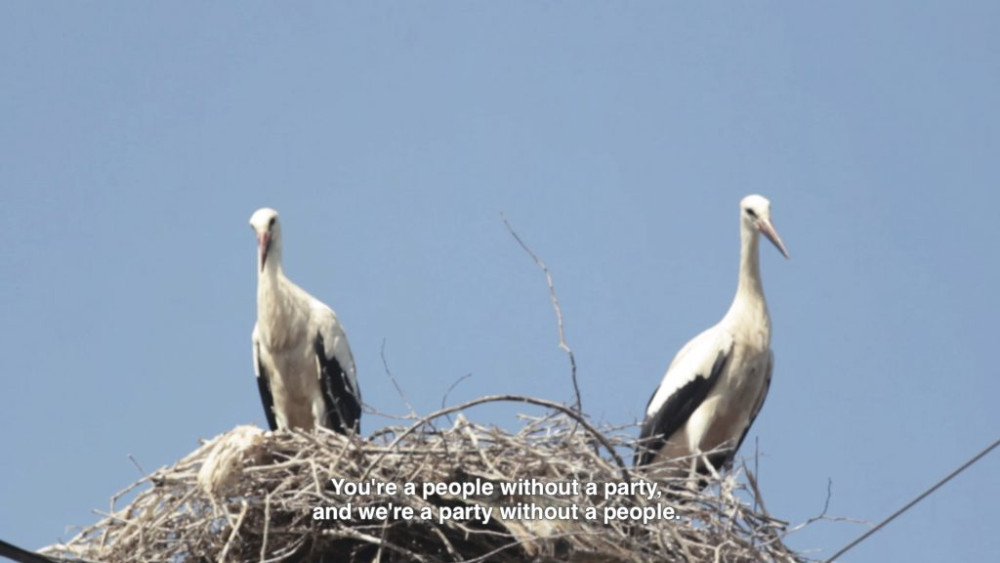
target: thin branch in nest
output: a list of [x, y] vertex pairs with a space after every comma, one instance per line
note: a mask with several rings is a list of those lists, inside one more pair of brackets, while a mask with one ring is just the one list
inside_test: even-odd
[[219, 562], [224, 562], [230, 550], [235, 539], [238, 535], [249, 508], [249, 504], [244, 500], [242, 503], [242, 509], [235, 523], [232, 528], [232, 530], [219, 558]]
[[423, 562], [428, 560], [420, 554], [401, 546], [395, 544], [358, 531], [350, 528], [343, 528], [335, 531], [330, 531], [328, 535], [335, 536], [339, 536], [356, 539], [381, 547], [383, 546], [391, 550], [402, 554], [408, 557], [412, 560]]
[[147, 473], [132, 454], [128, 454], [128, 457], [136, 468], [137, 468], [141, 476], [142, 475], [146, 475]]
[[394, 439], [387, 449], [369, 467], [362, 476], [361, 480], [367, 479], [372, 469], [380, 464], [389, 451], [396, 447], [402, 440], [424, 424], [429, 424], [432, 420], [453, 412], [464, 410], [471, 407], [490, 402], [522, 402], [559, 410], [583, 426], [593, 436], [598, 440], [613, 457], [620, 469], [623, 481], [631, 483], [630, 474], [622, 458], [603, 434], [587, 422], [581, 414], [560, 404], [551, 401], [518, 395], [494, 395], [483, 397], [437, 411], [418, 420], [408, 429]]
[[[471, 372], [460, 377], [454, 382], [448, 388], [442, 398], [440, 408], [445, 410], [447, 400], [453, 390], [463, 381], [468, 378], [472, 376]], [[453, 423], [453, 422], [450, 416], [448, 416], [449, 423]]]
[[389, 368], [385, 352], [386, 345], [386, 341], [383, 337], [380, 350], [380, 354], [385, 373], [390, 379], [400, 396], [404, 404], [410, 412], [408, 416], [413, 419], [417, 418], [417, 413], [408, 400], [406, 395], [397, 381]]
[[533, 252], [514, 230], [505, 215], [501, 212], [501, 217], [508, 231], [515, 239], [522, 248], [533, 260], [545, 275], [551, 302], [556, 315], [559, 338], [559, 348], [566, 352], [570, 361], [571, 378], [575, 395], [575, 410], [582, 415], [582, 404], [581, 395], [577, 379], [577, 366], [574, 352], [566, 342], [563, 317], [554, 286], [553, 279], [547, 267], [537, 254]]
[[265, 495], [264, 518], [260, 555], [260, 560], [262, 561], [266, 559], [269, 530], [271, 519], [270, 513], [271, 505], [271, 494], [270, 492]]
[[[757, 503], [760, 496], [759, 491], [757, 488], [756, 478], [759, 473], [759, 435], [755, 435], [754, 464], [754, 469], [753, 473], [754, 477], [754, 481], [751, 483], [754, 489], [755, 494], [754, 501], [754, 510], [756, 510]], [[766, 508], [764, 510], [766, 513]]]

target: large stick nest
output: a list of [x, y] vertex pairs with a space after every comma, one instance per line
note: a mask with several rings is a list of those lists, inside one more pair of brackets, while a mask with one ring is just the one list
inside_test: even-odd
[[[640, 468], [626, 468], [618, 451], [632, 451], [636, 443], [620, 429], [597, 430], [563, 406], [555, 414], [538, 418], [524, 417], [525, 423], [517, 434], [468, 422], [460, 413], [452, 424], [443, 415], [489, 400], [504, 399], [543, 404], [547, 401], [510, 397], [482, 399], [426, 417], [408, 427], [386, 427], [367, 440], [328, 432], [263, 432], [254, 427], [241, 426], [206, 443], [178, 462], [148, 475], [115, 497], [110, 514], [69, 541], [43, 550], [50, 555], [110, 563], [129, 561], [424, 561], [428, 562], [521, 561], [800, 561], [780, 540], [786, 524], [765, 515], [759, 497], [739, 482], [740, 470], [712, 479], [706, 489], [673, 485], [661, 500], [649, 500], [640, 495], [604, 498], [603, 494], [566, 496], [490, 496], [404, 495], [402, 484], [465, 482], [517, 482], [522, 479], [557, 482], [604, 483], [653, 479]], [[658, 504], [675, 508], [678, 519], [630, 520], [502, 520], [496, 507], [522, 504], [549, 506], [595, 507], [602, 516], [606, 507], [649, 507]], [[410, 506], [418, 516], [425, 507], [434, 517], [430, 519], [363, 520], [354, 513], [350, 519], [314, 520], [313, 509], [348, 504]], [[393, 482], [401, 486], [397, 494], [337, 495], [332, 480]], [[494, 517], [485, 525], [476, 520], [438, 519], [443, 508], [494, 506]], [[127, 507], [115, 508], [122, 497], [132, 497]]]

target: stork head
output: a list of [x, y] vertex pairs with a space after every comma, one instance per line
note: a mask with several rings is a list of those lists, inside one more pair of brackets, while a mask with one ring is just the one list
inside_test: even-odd
[[280, 255], [280, 225], [277, 211], [270, 208], [262, 208], [254, 212], [249, 222], [257, 237], [258, 245], [259, 268], [262, 272], [270, 255], [273, 264]]
[[740, 205], [741, 213], [741, 222], [745, 229], [761, 233], [769, 239], [787, 259], [790, 257], [781, 239], [771, 221], [770, 202], [762, 196], [754, 194], [743, 198]]

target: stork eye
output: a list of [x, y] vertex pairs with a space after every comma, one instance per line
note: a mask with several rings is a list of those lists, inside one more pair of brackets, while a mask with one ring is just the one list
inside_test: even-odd
[[268, 225], [270, 229], [274, 225], [276, 217], [271, 217], [271, 218]]
[[753, 218], [757, 218], [757, 214], [756, 213], [753, 209], [749, 208], [747, 208], [746, 211], [749, 216]]

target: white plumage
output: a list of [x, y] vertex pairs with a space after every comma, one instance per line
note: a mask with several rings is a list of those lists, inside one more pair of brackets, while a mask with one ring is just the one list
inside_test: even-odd
[[333, 310], [290, 281], [285, 275], [281, 263], [281, 230], [277, 212], [268, 208], [261, 208], [252, 215], [250, 223], [258, 239], [258, 256], [257, 321], [252, 334], [254, 367], [268, 423], [272, 430], [294, 428], [310, 430], [318, 425], [342, 433], [360, 430], [361, 398], [356, 379], [355, 366], [344, 330]]
[[761, 195], [749, 195], [740, 202], [741, 247], [739, 281], [735, 297], [727, 313], [720, 322], [692, 339], [678, 352], [648, 404], [640, 435], [644, 445], [636, 454], [635, 463], [641, 465], [664, 461], [667, 476], [685, 477], [692, 468], [707, 472], [702, 455], [716, 469], [730, 463], [762, 406], [769, 387], [773, 364], [773, 355], [770, 349], [770, 320], [760, 278], [758, 244], [760, 234], [764, 234], [787, 258], [788, 254], [770, 219], [770, 202]]

